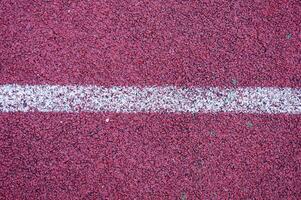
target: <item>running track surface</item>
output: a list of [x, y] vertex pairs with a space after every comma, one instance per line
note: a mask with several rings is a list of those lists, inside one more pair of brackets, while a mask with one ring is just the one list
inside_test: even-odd
[[[14, 110], [8, 104], [9, 112], [0, 107], [0, 199], [301, 199], [301, 115], [293, 112], [275, 113], [182, 112], [123, 113], [119, 112], [53, 112], [26, 109], [33, 104], [22, 102], [21, 110]], [[109, 87], [211, 87], [239, 89], [244, 88], [289, 88], [300, 93], [301, 83], [301, 2], [296, 0], [262, 1], [179, 1], [166, 0], [142, 1], [25, 1], [2, 0], [0, 4], [0, 80], [1, 88], [11, 85], [29, 86], [34, 85], [61, 85]], [[297, 104], [301, 98], [295, 95]], [[293, 104], [298, 109], [300, 105]]]

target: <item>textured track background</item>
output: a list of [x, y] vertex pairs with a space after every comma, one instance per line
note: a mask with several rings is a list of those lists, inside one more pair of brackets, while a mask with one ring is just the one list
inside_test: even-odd
[[[107, 113], [96, 114], [38, 113], [0, 113], [0, 198], [5, 199], [198, 199], [301, 199], [301, 146], [301, 115], [202, 114], [129, 114]], [[108, 86], [160, 86], [171, 85], [184, 86], [255, 87], [266, 86], [301, 88], [301, 29], [301, 4], [299, 0], [257, 1], [119, 1], [12, 1], [2, 0], [0, 6], [0, 84], [74, 84]]]

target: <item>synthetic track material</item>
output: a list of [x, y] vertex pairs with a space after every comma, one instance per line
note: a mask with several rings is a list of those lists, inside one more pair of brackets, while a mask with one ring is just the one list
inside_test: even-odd
[[[2, 89], [14, 87], [20, 91], [2, 93], [0, 119], [0, 199], [54, 199], [79, 200], [98, 199], [246, 199], [301, 200], [301, 115], [287, 111], [298, 111], [299, 92], [301, 87], [301, 0], [238, 0], [234, 1], [218, 0], [98, 0], [1, 0], [0, 5], [0, 83]], [[38, 87], [42, 85], [79, 86], [90, 85], [103, 88], [160, 88], [164, 87], [187, 88], [231, 88], [235, 91], [251, 88], [274, 88], [276, 96], [272, 100], [270, 92], [262, 92], [270, 98], [262, 100], [273, 103], [253, 108], [241, 107], [245, 110], [261, 114], [235, 113], [196, 113], [197, 106], [189, 113], [122, 113], [102, 112], [92, 113], [82, 112], [82, 104], [72, 101], [67, 103], [67, 111], [76, 113], [36, 111], [61, 111], [65, 109], [50, 106], [48, 110], [41, 103], [49, 97], [23, 88], [28, 86]], [[212, 95], [214, 100], [224, 99], [224, 92]], [[120, 111], [129, 109], [127, 104], [125, 108], [115, 107], [108, 110]], [[258, 98], [247, 95], [247, 99], [257, 102]], [[266, 114], [271, 107], [274, 114]], [[175, 109], [174, 99], [169, 100]], [[23, 96], [27, 93], [37, 98]], [[255, 102], [245, 101], [249, 106]], [[163, 91], [163, 97], [170, 96]], [[275, 111], [286, 112], [278, 115]], [[287, 104], [292, 106], [287, 110]]]
[[233, 82], [242, 87], [248, 86], [263, 87], [301, 87], [301, 60], [300, 56], [301, 42], [300, 28], [301, 24], [301, 6], [299, 0], [263, 1], [226, 1], [168, 0], [140, 1], [134, 0], [84, 1], [33, 1], [29, 0], [11, 1], [0, 2], [0, 59], [1, 83], [44, 84], [89, 84], [103, 86], [130, 86], [134, 85], [151, 86], [166, 85], [189, 86], [233, 86]]
[[0, 118], [0, 135], [1, 147], [0, 162], [0, 193], [4, 199], [179, 199], [184, 196], [190, 199], [300, 199], [300, 193], [301, 153], [300, 149], [301, 131], [301, 115], [259, 115], [237, 114], [149, 114], [83, 113], [77, 114], [73, 113], [1, 113]]

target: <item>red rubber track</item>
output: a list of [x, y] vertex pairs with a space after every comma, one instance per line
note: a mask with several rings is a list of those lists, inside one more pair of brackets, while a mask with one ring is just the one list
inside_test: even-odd
[[102, 2], [92, 1], [35, 1], [31, 0], [9, 1], [0, 2], [0, 44], [1, 76], [0, 83], [8, 83], [39, 84], [44, 83], [55, 84], [136, 85], [173, 85], [232, 86], [233, 81], [240, 86], [248, 86], [301, 87], [301, 60], [300, 56], [301, 42], [301, 4], [298, 0], [260, 1], [183, 1], [166, 0], [158, 1], [106, 1]]
[[301, 131], [301, 116], [269, 115], [243, 115], [211, 114], [197, 115], [119, 114], [80, 114], [29, 113], [25, 114], [0, 114], [1, 155], [0, 180], [0, 193], [8, 199], [140, 199], [180, 199], [181, 195], [186, 195], [188, 199], [253, 199], [299, 199], [300, 193], [301, 153], [300, 149]]
[[[174, 114], [129, 114], [107, 113], [90, 114], [44, 113], [0, 113], [0, 199], [195, 199], [301, 199], [301, 115], [198, 114], [194, 115]], [[4, 0], [0, 2], [0, 84], [89, 84], [109, 86], [158, 85], [242, 87], [246, 86], [301, 87], [301, 4], [299, 0], [241, 1], [177, 0], [137, 1], [98, 1]]]

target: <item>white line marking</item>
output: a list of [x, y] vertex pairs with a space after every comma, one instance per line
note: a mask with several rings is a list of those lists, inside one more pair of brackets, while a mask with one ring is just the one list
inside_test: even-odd
[[120, 112], [125, 113], [148, 112], [174, 112], [178, 113], [183, 112], [192, 113], [201, 112], [205, 113], [212, 112], [260, 113], [276, 114], [278, 113], [301, 114], [301, 89], [285, 88], [260, 88], [262, 87], [229, 89], [213, 87], [205, 88], [194, 87], [189, 88], [169, 86], [165, 87], [115, 87], [81, 86], [38, 85], [23, 85], [12, 84], [0, 86], [0, 112], [104, 112]]

